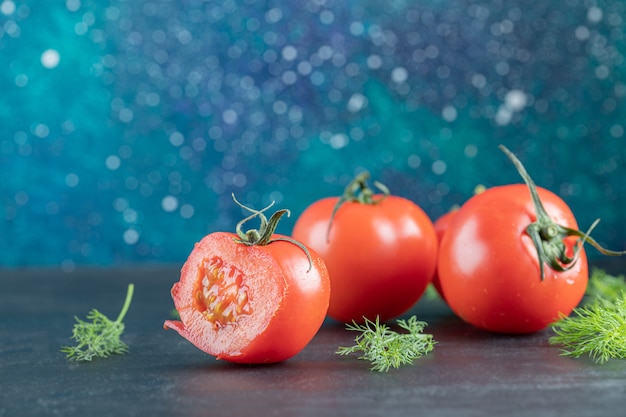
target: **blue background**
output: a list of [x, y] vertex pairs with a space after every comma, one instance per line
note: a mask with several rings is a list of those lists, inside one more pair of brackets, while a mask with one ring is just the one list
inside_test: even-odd
[[561, 195], [570, 205], [584, 230], [597, 216], [603, 219], [593, 235], [612, 249], [625, 249], [625, 184], [626, 4], [622, 1], [563, 0], [556, 2], [509, 0], [348, 1], [328, 0], [24, 1], [0, 0], [0, 266], [55, 265], [70, 270], [80, 265], [121, 265], [155, 262], [183, 262], [195, 242], [210, 231], [233, 230], [242, 213], [231, 201], [231, 192], [246, 204], [260, 208], [275, 200], [277, 208], [291, 208], [292, 216], [281, 223], [278, 232], [289, 233], [299, 212], [317, 198], [339, 194], [356, 173], [367, 170], [394, 193], [416, 201], [433, 219], [469, 197], [478, 183], [489, 186], [521, 181], [514, 168], [497, 148], [502, 142], [520, 157], [537, 183]]

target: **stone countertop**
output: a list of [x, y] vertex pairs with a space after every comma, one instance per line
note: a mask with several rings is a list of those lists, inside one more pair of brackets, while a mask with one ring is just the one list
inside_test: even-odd
[[[560, 356], [559, 348], [548, 344], [551, 329], [527, 336], [506, 336], [487, 333], [463, 323], [439, 300], [422, 300], [410, 311], [429, 324], [424, 332], [432, 333], [438, 342], [433, 352], [417, 360], [415, 365], [380, 374], [369, 371], [368, 364], [353, 357], [340, 357], [334, 353], [338, 346], [353, 344], [354, 333], [346, 331], [342, 325], [328, 320], [308, 346], [297, 356], [280, 364], [261, 366], [241, 366], [218, 361], [200, 351], [174, 332], [162, 330], [163, 321], [171, 316], [173, 306], [169, 293], [172, 283], [178, 280], [178, 267], [153, 265], [148, 267], [78, 269], [70, 273], [52, 269], [0, 269], [0, 416], [173, 416], [364, 416], [474, 416], [497, 415], [518, 416], [623, 416], [626, 405], [626, 361], [613, 360], [598, 366], [588, 359], [573, 359]], [[75, 363], [66, 360], [59, 348], [72, 342], [69, 338], [75, 315], [83, 319], [91, 308], [96, 308], [111, 318], [117, 317], [129, 282], [135, 283], [135, 298], [125, 320], [126, 330], [122, 338], [131, 348], [128, 354], [88, 363]], [[598, 265], [616, 273], [626, 270], [626, 263], [622, 261]]]

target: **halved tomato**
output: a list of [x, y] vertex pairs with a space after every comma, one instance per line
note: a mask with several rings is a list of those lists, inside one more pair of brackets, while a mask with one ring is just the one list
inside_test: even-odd
[[197, 243], [181, 270], [180, 281], [174, 284], [171, 293], [181, 321], [166, 320], [163, 327], [173, 329], [203, 351], [217, 358], [238, 363], [269, 363], [283, 361], [299, 353], [310, 341], [321, 327], [329, 306], [330, 284], [327, 269], [320, 257], [312, 250], [286, 236], [272, 233], [279, 218], [286, 210], [277, 212], [267, 221], [261, 211], [249, 209], [255, 214], [249, 218], [260, 216], [262, 228], [241, 233], [241, 222], [237, 228], [238, 234], [219, 232], [211, 233]]

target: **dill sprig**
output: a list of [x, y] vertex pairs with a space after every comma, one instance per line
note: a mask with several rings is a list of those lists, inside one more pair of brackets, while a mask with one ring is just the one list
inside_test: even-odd
[[380, 323], [378, 316], [375, 322], [366, 318], [363, 324], [354, 323], [345, 325], [347, 330], [359, 332], [355, 339], [355, 345], [348, 347], [339, 347], [336, 353], [340, 355], [346, 355], [359, 352], [363, 354], [357, 358], [371, 362], [371, 371], [386, 372], [391, 368], [398, 368], [402, 365], [411, 365], [418, 358], [425, 355], [433, 350], [436, 343], [432, 335], [421, 333], [427, 324], [423, 321], [419, 321], [413, 316], [406, 320], [397, 320], [397, 325], [408, 332], [399, 333], [390, 329], [387, 325]]
[[609, 274], [599, 268], [594, 268], [592, 271], [587, 288], [586, 293], [585, 303], [590, 304], [599, 299], [610, 300], [616, 300], [622, 292], [626, 292], [626, 281], [623, 275], [615, 276]]
[[573, 314], [557, 322], [553, 327], [555, 335], [549, 338], [550, 344], [557, 344], [562, 346], [562, 355], [576, 358], [587, 355], [597, 363], [603, 363], [612, 358], [626, 358], [626, 292], [622, 291], [616, 298], [612, 299], [599, 298], [590, 303], [574, 309]]
[[114, 354], [123, 354], [128, 352], [128, 346], [120, 338], [125, 328], [123, 320], [130, 306], [132, 300], [134, 289], [134, 284], [129, 284], [124, 304], [116, 320], [112, 321], [96, 309], [92, 309], [86, 317], [89, 321], [85, 321], [75, 317], [76, 322], [73, 328], [73, 332], [71, 338], [76, 341], [76, 346], [66, 346], [62, 347], [61, 352], [65, 353], [68, 359], [79, 361], [90, 361], [94, 358], [107, 358]]
[[561, 345], [563, 355], [577, 358], [586, 355], [597, 363], [603, 363], [612, 358], [626, 358], [626, 282], [623, 276], [613, 276], [596, 267], [592, 272], [582, 306], [574, 309], [570, 316], [562, 318], [552, 326], [555, 333], [549, 340], [550, 344]]
[[433, 301], [441, 299], [441, 297], [436, 288], [431, 282], [426, 288], [424, 293], [423, 296], [424, 299], [429, 301]]

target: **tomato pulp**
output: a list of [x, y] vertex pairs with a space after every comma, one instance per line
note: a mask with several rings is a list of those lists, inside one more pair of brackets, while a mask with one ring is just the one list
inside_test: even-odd
[[171, 293], [181, 321], [166, 320], [163, 327], [173, 329], [203, 351], [217, 358], [238, 363], [269, 363], [283, 361], [297, 354], [310, 342], [321, 326], [326, 315], [329, 301], [330, 284], [327, 270], [321, 258], [313, 251], [309, 250], [308, 256], [299, 245], [280, 239], [290, 239], [285, 236], [272, 235], [272, 241], [262, 246], [244, 244], [236, 241], [239, 235], [217, 231], [206, 236], [196, 245], [182, 268], [180, 281], [174, 284]]
[[[585, 292], [588, 280], [588, 265], [584, 248], [580, 248], [577, 261], [565, 271], [558, 271], [545, 266], [543, 280], [537, 250], [526, 230], [527, 226], [537, 220], [536, 208], [526, 185], [516, 184], [490, 188], [468, 200], [452, 217], [440, 246], [438, 266], [438, 276], [446, 301], [452, 310], [465, 321], [485, 330], [504, 333], [529, 333], [543, 329], [564, 315], [568, 315], [581, 300]], [[573, 214], [565, 202], [555, 194], [537, 186], [538, 195], [548, 215], [556, 224], [577, 230], [577, 224]], [[562, 240], [567, 251], [571, 257], [577, 240], [573, 235]]]
[[374, 321], [377, 315], [382, 322], [398, 316], [405, 312], [419, 299], [430, 282], [435, 271], [437, 255], [437, 238], [432, 222], [422, 209], [410, 200], [396, 196], [383, 196], [374, 196], [376, 203], [371, 204], [349, 201], [344, 202], [336, 209], [339, 198], [331, 197], [319, 200], [310, 205], [299, 217], [293, 229], [292, 236], [315, 250], [323, 259], [328, 269], [331, 282], [331, 291], [328, 315], [334, 319], [342, 322], [363, 321], [364, 317]]

